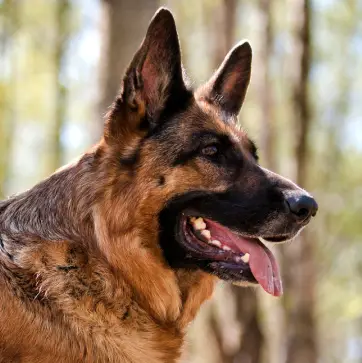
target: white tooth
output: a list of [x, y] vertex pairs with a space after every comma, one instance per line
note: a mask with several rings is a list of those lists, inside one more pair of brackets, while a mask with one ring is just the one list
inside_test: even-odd
[[191, 223], [195, 222], [196, 218], [197, 217], [190, 217], [190, 222], [193, 222]]
[[229, 247], [225, 245], [221, 248], [226, 251], [231, 251], [231, 247], [230, 249]]
[[238, 261], [238, 263], [242, 261], [241, 257], [239, 256], [235, 256], [234, 258], [237, 263]]
[[267, 243], [267, 242], [264, 238], [260, 237], [257, 238], [263, 243]]
[[246, 253], [245, 255], [241, 257], [241, 260], [246, 263], [248, 263], [250, 258], [250, 254]]
[[202, 236], [208, 240], [210, 240], [211, 236], [211, 232], [209, 230], [205, 229], [203, 231], [202, 229], [201, 236]]
[[209, 243], [218, 247], [221, 247], [221, 242], [217, 240], [213, 240], [209, 242]]
[[193, 223], [193, 226], [198, 230], [202, 230], [206, 229], [206, 225], [202, 218], [201, 217], [197, 218]]

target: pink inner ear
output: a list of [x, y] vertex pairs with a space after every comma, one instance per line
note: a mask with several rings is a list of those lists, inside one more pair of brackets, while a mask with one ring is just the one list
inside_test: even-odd
[[229, 73], [226, 78], [226, 82], [224, 82], [223, 87], [223, 92], [227, 94], [230, 94], [235, 91], [235, 87], [237, 87], [240, 82], [241, 75], [240, 75], [239, 71], [241, 70], [237, 69]]
[[152, 58], [148, 55], [146, 58], [142, 68], [142, 75], [144, 87], [144, 94], [148, 101], [151, 95], [152, 97], [157, 89], [157, 83], [158, 79], [157, 75], [158, 73], [156, 67], [152, 64], [152, 60], [149, 59]]
[[233, 92], [240, 93], [240, 87], [247, 87], [248, 85], [246, 82], [249, 74], [247, 70], [245, 70], [242, 64], [237, 64], [239, 65], [234, 66], [232, 70], [228, 72], [228, 73], [225, 78], [225, 80], [223, 86], [223, 92], [228, 95], [232, 94]]

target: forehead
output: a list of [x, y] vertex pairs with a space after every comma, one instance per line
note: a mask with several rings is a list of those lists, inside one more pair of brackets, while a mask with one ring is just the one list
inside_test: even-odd
[[237, 124], [237, 118], [224, 113], [219, 109], [205, 101], [196, 101], [181, 114], [177, 116], [177, 124], [178, 134], [188, 138], [191, 133], [205, 132], [209, 132], [218, 136], [227, 136], [233, 144], [240, 144], [249, 149], [251, 142], [248, 137], [246, 132]]
[[251, 155], [255, 158], [256, 152], [256, 148], [253, 142], [248, 138], [247, 134], [237, 123], [237, 118], [224, 113], [217, 107], [205, 101], [196, 99], [192, 97], [190, 102], [180, 111], [166, 117], [159, 127], [146, 137], [147, 139], [156, 145], [159, 153], [166, 159], [172, 158], [176, 154], [183, 153], [187, 150], [195, 150], [199, 145], [216, 142], [220, 142], [225, 146], [226, 140], [228, 145], [232, 145], [235, 150], [247, 156]]

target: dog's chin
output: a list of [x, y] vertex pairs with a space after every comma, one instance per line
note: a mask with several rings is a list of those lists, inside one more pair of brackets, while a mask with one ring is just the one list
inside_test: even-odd
[[176, 229], [176, 239], [178, 243], [185, 252], [184, 259], [185, 265], [192, 266], [196, 266], [222, 279], [242, 286], [259, 284], [269, 293], [275, 296], [280, 296], [282, 293], [282, 285], [280, 277], [278, 265], [271, 251], [267, 248], [263, 242], [281, 243], [291, 239], [293, 235], [259, 236], [251, 235], [233, 230], [213, 220], [197, 216], [186, 215], [181, 213], [178, 219], [178, 225]]

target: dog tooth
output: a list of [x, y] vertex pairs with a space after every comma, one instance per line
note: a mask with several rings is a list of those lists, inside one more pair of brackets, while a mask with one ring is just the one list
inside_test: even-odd
[[241, 262], [242, 260], [240, 256], [235, 256], [234, 259], [237, 263]]
[[263, 238], [262, 237], [258, 237], [259, 241], [263, 243], [264, 244], [268, 242], [269, 241], [267, 241]]
[[221, 242], [217, 240], [213, 240], [209, 242], [209, 243], [218, 247], [221, 247]]
[[245, 255], [241, 257], [241, 259], [244, 263], [248, 263], [250, 258], [250, 254], [248, 253], [245, 254]]
[[201, 236], [202, 236], [208, 240], [210, 240], [211, 236], [211, 232], [209, 230], [205, 229], [203, 231], [202, 229]]
[[199, 218], [198, 218], [193, 222], [193, 226], [198, 230], [202, 230], [206, 229], [206, 225], [204, 221], [200, 216]]
[[231, 251], [231, 248], [225, 245], [221, 248], [226, 251]]
[[196, 221], [196, 217], [191, 217], [189, 218], [190, 222], [194, 223]]

